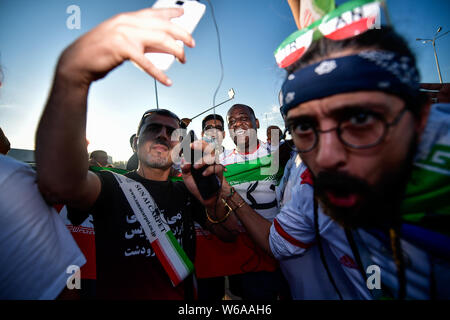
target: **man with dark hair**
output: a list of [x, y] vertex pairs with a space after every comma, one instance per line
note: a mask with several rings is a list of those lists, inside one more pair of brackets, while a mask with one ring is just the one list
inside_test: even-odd
[[[421, 299], [448, 298], [449, 245], [448, 228], [449, 189], [448, 166], [431, 161], [433, 153], [448, 149], [450, 145], [449, 126], [449, 105], [435, 105], [429, 118], [429, 105], [419, 90], [419, 78], [414, 57], [403, 40], [390, 27], [365, 32], [358, 36], [339, 41], [323, 38], [313, 43], [296, 65], [291, 68], [282, 88], [281, 109], [297, 149], [305, 165], [299, 180], [292, 193], [292, 200], [286, 204], [270, 226], [247, 206], [235, 209], [237, 216], [259, 244], [283, 263], [289, 264], [289, 258], [306, 254], [310, 248], [318, 248], [316, 270], [325, 269], [323, 273], [335, 292], [334, 297], [319, 288], [315, 298], [352, 298], [375, 299], [384, 297]], [[308, 279], [293, 271], [297, 264], [288, 270], [289, 282], [295, 287], [300, 277], [303, 288]], [[235, 195], [232, 202], [239, 203], [239, 195]], [[296, 287], [302, 296], [309, 294]], [[314, 280], [316, 274], [308, 272]]]
[[133, 155], [131, 156], [127, 162], [126, 169], [126, 170], [131, 171], [136, 170], [138, 167], [138, 160], [136, 152], [135, 142], [136, 138], [136, 134], [133, 134], [130, 138], [129, 143], [130, 141], [130, 145], [133, 151]]
[[[269, 152], [272, 152], [279, 148], [282, 138], [283, 134], [282, 130], [276, 125], [272, 125], [268, 127], [266, 131], [268, 148]], [[276, 140], [272, 141], [273, 137]]]
[[210, 114], [206, 116], [205, 116], [203, 120], [202, 121], [202, 130], [205, 131], [205, 127], [210, 125], [213, 126], [220, 125], [222, 126], [222, 130], [224, 133], [224, 121], [223, 117], [217, 114]]
[[[233, 241], [235, 237], [230, 231], [237, 229], [237, 220], [224, 206], [221, 200], [224, 196], [219, 190], [218, 195], [207, 199], [201, 197], [191, 172], [191, 163], [183, 166], [183, 181], [171, 181], [169, 176], [179, 140], [174, 138], [180, 127], [180, 119], [169, 110], [155, 109], [145, 112], [139, 124], [135, 144], [139, 164], [138, 169], [123, 176], [111, 171], [88, 172], [85, 148], [85, 127], [88, 91], [92, 82], [105, 75], [126, 60], [130, 59], [139, 65], [148, 73], [168, 86], [170, 82], [162, 71], [155, 68], [144, 56], [145, 51], [161, 51], [175, 55], [180, 61], [184, 61], [184, 49], [174, 41], [179, 39], [192, 48], [194, 44], [193, 39], [186, 31], [169, 21], [182, 14], [182, 10], [172, 9], [146, 9], [135, 12], [121, 14], [106, 21], [77, 40], [63, 52], [58, 63], [53, 87], [38, 128], [36, 140], [36, 153], [39, 188], [49, 203], [64, 203], [68, 205], [93, 214], [96, 240], [97, 292], [98, 297], [120, 299], [192, 299], [194, 295], [192, 274], [195, 244], [194, 220], [208, 228], [224, 240]], [[213, 165], [206, 168], [204, 175], [216, 174], [222, 181], [222, 167]], [[202, 150], [206, 147], [200, 140], [190, 147]], [[62, 156], [69, 160], [62, 162], [57, 160]]]
[[107, 167], [108, 163], [108, 156], [106, 152], [102, 150], [96, 150], [92, 152], [91, 151], [89, 162], [90, 166], [105, 167]]
[[217, 149], [219, 155], [223, 153], [225, 150], [222, 144], [225, 137], [224, 120], [221, 115], [214, 114], [210, 114], [205, 117], [202, 121], [202, 130], [201, 135], [204, 140], [210, 143], [214, 143], [214, 144]]

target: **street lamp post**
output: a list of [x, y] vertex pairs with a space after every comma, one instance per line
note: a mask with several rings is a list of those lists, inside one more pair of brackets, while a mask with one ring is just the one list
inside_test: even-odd
[[427, 39], [417, 38], [416, 41], [421, 41], [425, 44], [431, 42], [432, 46], [433, 46], [434, 54], [438, 72], [439, 80], [441, 84], [443, 83], [441, 73], [437, 55], [435, 43], [437, 39], [438, 39], [449, 33], [450, 31], [448, 31], [438, 36], [438, 35], [442, 29], [441, 25], [437, 30], [433, 38], [431, 39]]

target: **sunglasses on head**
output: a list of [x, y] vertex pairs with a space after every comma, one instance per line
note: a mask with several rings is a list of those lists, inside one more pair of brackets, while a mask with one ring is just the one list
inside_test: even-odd
[[344, 3], [307, 27], [293, 33], [281, 43], [281, 45], [275, 50], [274, 55], [277, 63], [280, 68], [286, 68], [298, 60], [306, 53], [313, 42], [318, 40], [323, 37], [337, 41], [351, 38], [365, 32], [370, 29], [379, 28], [380, 24], [381, 10], [381, 0], [355, 0]]
[[162, 115], [169, 116], [175, 119], [179, 122], [180, 122], [180, 120], [178, 116], [172, 112], [166, 109], [150, 109], [145, 112], [142, 117], [141, 120], [142, 121], [149, 116], [153, 114], [157, 114]]

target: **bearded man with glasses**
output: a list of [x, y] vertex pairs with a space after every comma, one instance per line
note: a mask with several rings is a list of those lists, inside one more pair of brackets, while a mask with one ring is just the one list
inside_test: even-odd
[[[234, 211], [259, 245], [279, 260], [295, 299], [376, 299], [384, 298], [405, 299], [450, 298], [448, 274], [450, 263], [448, 228], [449, 188], [448, 160], [450, 111], [448, 104], [433, 105], [430, 115], [430, 104], [420, 89], [419, 78], [414, 57], [404, 41], [390, 27], [368, 31], [352, 38], [336, 41], [324, 38], [312, 43], [302, 58], [288, 68], [288, 75], [282, 87], [280, 96], [281, 112], [303, 163], [298, 183], [292, 190], [292, 199], [282, 208], [271, 225], [245, 206]], [[233, 200], [239, 204], [239, 195], [235, 195]]]

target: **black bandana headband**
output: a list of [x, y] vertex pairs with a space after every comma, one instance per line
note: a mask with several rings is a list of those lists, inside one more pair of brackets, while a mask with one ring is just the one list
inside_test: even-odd
[[382, 91], [396, 95], [408, 102], [417, 98], [419, 94], [419, 74], [411, 58], [387, 51], [363, 51], [357, 54], [333, 59], [327, 59], [299, 70], [289, 75], [282, 86], [280, 96], [281, 114], [286, 115], [289, 110], [301, 103], [341, 93], [367, 90]]

